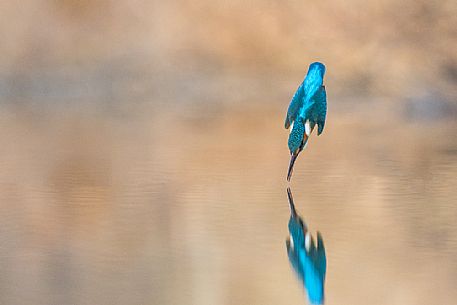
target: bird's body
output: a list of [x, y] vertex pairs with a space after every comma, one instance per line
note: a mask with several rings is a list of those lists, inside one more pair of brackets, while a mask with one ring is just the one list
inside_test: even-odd
[[316, 62], [310, 65], [308, 72], [304, 80], [295, 93], [292, 99], [288, 109], [285, 121], [285, 129], [291, 128], [288, 142], [291, 158], [288, 174], [288, 181], [290, 179], [295, 161], [299, 153], [303, 150], [307, 143], [309, 137], [315, 126], [318, 125], [318, 136], [322, 133], [325, 124], [327, 109], [327, 101], [325, 87], [323, 84], [323, 79], [325, 72], [325, 67], [322, 63]]
[[314, 241], [309, 232], [302, 218], [297, 214], [290, 189], [287, 188], [291, 213], [288, 225], [290, 236], [286, 241], [286, 245], [290, 263], [302, 282], [307, 292], [308, 298], [311, 304], [323, 304], [324, 298], [324, 289], [326, 270], [326, 256], [323, 241], [321, 234], [317, 231], [317, 247], [315, 246]]

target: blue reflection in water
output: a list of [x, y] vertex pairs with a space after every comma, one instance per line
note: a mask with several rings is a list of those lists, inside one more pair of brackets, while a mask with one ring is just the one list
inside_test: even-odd
[[289, 187], [287, 190], [291, 214], [288, 225], [290, 236], [286, 241], [286, 244], [289, 260], [293, 268], [303, 283], [309, 299], [310, 303], [315, 304], [323, 304], [324, 300], [324, 289], [326, 269], [326, 255], [323, 240], [321, 234], [317, 231], [317, 247], [302, 218], [297, 214], [293, 200], [292, 194]]

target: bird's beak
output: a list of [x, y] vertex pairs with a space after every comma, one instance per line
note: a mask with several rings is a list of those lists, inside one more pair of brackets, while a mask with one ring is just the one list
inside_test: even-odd
[[298, 155], [298, 152], [294, 152], [291, 156], [290, 162], [288, 170], [287, 180], [290, 181], [291, 176], [293, 171], [294, 164]]
[[291, 215], [294, 219], [295, 218], [297, 217], [297, 213], [295, 207], [292, 195], [291, 189], [288, 186], [287, 191], [289, 204]]

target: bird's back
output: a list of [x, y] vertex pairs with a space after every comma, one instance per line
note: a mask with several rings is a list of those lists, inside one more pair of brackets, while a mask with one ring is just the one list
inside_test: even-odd
[[[323, 85], [323, 75], [319, 71], [323, 65], [319, 63], [321, 66], [313, 64], [311, 65], [307, 75], [304, 80], [298, 88], [293, 97], [289, 106], [286, 117], [285, 123], [285, 127], [287, 130], [299, 115], [305, 120], [308, 118], [310, 109], [312, 109], [316, 101], [315, 96], [319, 96], [319, 100], [321, 100], [320, 95], [321, 88]], [[318, 68], [312, 68], [313, 66], [314, 65]]]

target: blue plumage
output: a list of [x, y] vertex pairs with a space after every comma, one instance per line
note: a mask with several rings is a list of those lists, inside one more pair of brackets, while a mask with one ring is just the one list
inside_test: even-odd
[[304, 80], [295, 93], [292, 99], [288, 109], [285, 121], [285, 128], [287, 129], [292, 126], [288, 142], [291, 158], [287, 179], [290, 180], [295, 161], [298, 155], [304, 148], [312, 131], [317, 124], [319, 136], [324, 128], [327, 110], [327, 104], [325, 87], [323, 84], [323, 79], [325, 72], [325, 67], [322, 63], [316, 62], [310, 65], [308, 72]]
[[310, 304], [323, 304], [324, 300], [324, 289], [326, 270], [326, 257], [324, 244], [321, 234], [317, 232], [317, 247], [315, 246], [313, 238], [311, 237], [303, 220], [296, 212], [291, 192], [289, 188], [287, 188], [291, 213], [288, 226], [289, 228], [290, 238], [286, 240], [286, 244], [289, 260], [294, 270], [302, 282], [306, 290]]
[[293, 151], [299, 150], [300, 146], [302, 145], [303, 135], [305, 132], [305, 127], [304, 123], [301, 122], [302, 118], [299, 118], [295, 120], [300, 120], [300, 123], [294, 124], [292, 127], [289, 137], [288, 141], [288, 145], [290, 150]]

